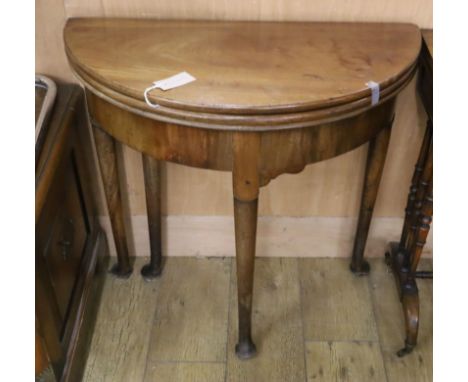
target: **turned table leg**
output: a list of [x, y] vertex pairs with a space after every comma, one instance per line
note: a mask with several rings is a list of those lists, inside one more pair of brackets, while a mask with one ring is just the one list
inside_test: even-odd
[[256, 348], [251, 337], [251, 320], [255, 251], [258, 200], [248, 201], [241, 201], [234, 198], [234, 211], [236, 251], [238, 298], [239, 340], [235, 348], [237, 356], [242, 359], [250, 358], [256, 354]]
[[256, 347], [252, 339], [251, 330], [252, 303], [253, 291], [256, 234], [258, 207], [259, 181], [258, 165], [260, 152], [260, 136], [256, 133], [235, 133], [233, 137], [233, 180], [236, 256], [237, 274], [239, 339], [235, 349], [237, 356], [241, 359], [252, 358], [256, 353]]
[[125, 231], [123, 206], [120, 189], [119, 176], [119, 162], [117, 157], [116, 148], [117, 142], [97, 125], [92, 123], [96, 147], [107, 204], [117, 253], [117, 264], [111, 269], [111, 273], [122, 278], [128, 278], [132, 272], [132, 268], [130, 264], [127, 240]]
[[159, 161], [147, 155], [143, 155], [143, 163], [148, 221], [150, 242], [150, 248], [151, 254], [150, 263], [145, 265], [142, 269], [141, 273], [144, 279], [149, 281], [160, 275], [162, 271], [162, 253], [161, 230], [161, 182], [160, 165]]
[[369, 263], [363, 259], [363, 256], [377, 194], [384, 166], [393, 120], [377, 134], [378, 135], [369, 142], [368, 154], [367, 159], [364, 182], [359, 216], [352, 257], [350, 268], [352, 272], [358, 275], [365, 275], [369, 273], [370, 269]]

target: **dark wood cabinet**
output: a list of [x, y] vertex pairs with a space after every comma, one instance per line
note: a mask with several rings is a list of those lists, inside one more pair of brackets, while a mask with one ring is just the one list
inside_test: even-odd
[[97, 221], [95, 196], [90, 187], [90, 178], [93, 164], [90, 138], [86, 124], [87, 120], [83, 92], [79, 86], [58, 84], [56, 100], [48, 122], [47, 132], [39, 147], [36, 165], [36, 357], [36, 378], [66, 381], [77, 381], [81, 379], [101, 293], [108, 252], [106, 239]]

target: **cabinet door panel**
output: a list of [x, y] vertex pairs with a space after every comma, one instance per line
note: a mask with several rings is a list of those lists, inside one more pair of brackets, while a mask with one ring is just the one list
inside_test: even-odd
[[44, 252], [45, 261], [52, 285], [56, 299], [63, 321], [66, 321], [67, 310], [69, 305], [78, 273], [82, 254], [87, 235], [86, 225], [81, 202], [75, 168], [70, 155], [65, 173], [60, 184], [61, 188], [57, 202], [58, 204], [51, 226], [51, 230], [50, 237]]

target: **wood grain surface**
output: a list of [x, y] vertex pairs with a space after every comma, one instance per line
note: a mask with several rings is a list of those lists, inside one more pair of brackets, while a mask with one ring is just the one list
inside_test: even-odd
[[326, 259], [300, 259], [300, 273], [302, 292], [304, 323], [304, 335], [307, 340], [324, 341], [328, 340], [341, 341], [346, 340], [377, 341], [377, 329], [375, 325], [367, 280], [363, 277], [350, 277], [347, 259], [338, 260]]
[[225, 371], [225, 363], [198, 363], [194, 362], [186, 363], [179, 362], [177, 363], [159, 363], [154, 366], [148, 368], [145, 375], [144, 382], [176, 382], [180, 381], [195, 382], [220, 382], [224, 381]]
[[[217, 333], [227, 332], [227, 321], [230, 267], [230, 259], [185, 259], [182, 263], [169, 258], [165, 264], [157, 304], [151, 331], [146, 334], [150, 337], [151, 346], [148, 356], [148, 363], [149, 367], [161, 361], [222, 362], [226, 359], [226, 339]], [[148, 301], [149, 305], [154, 305], [154, 301]]]
[[[415, 25], [390, 23], [300, 23], [172, 21], [88, 18], [68, 20], [64, 30], [65, 47], [71, 66], [83, 77], [87, 76], [94, 81], [97, 90], [109, 89], [144, 103], [143, 92], [153, 82], [187, 70], [196, 78], [195, 82], [167, 91], [156, 89], [149, 96], [153, 103], [170, 108], [224, 114], [267, 114], [312, 110], [347, 103], [369, 96], [371, 92], [365, 83], [371, 80], [378, 83], [382, 92], [407, 72], [417, 58], [421, 41], [419, 30]], [[161, 108], [152, 110], [157, 114]]]
[[253, 309], [252, 317], [253, 339], [257, 346], [258, 355], [250, 360], [239, 360], [234, 353], [234, 346], [237, 342], [237, 305], [234, 261], [231, 282], [230, 311], [227, 355], [227, 381], [246, 381], [250, 380], [259, 382], [280, 381], [301, 381], [305, 379], [304, 351], [301, 345], [302, 327], [297, 259], [280, 259], [266, 258], [256, 260], [255, 269], [255, 275]]
[[334, 342], [331, 341], [327, 342], [306, 342], [307, 378], [307, 382], [324, 381], [329, 381], [352, 382], [357, 381], [376, 382], [385, 381], [385, 370], [382, 356], [380, 353], [378, 343], [372, 342]]
[[[161, 280], [156, 280], [151, 283], [147, 283], [143, 280], [138, 272], [134, 272], [127, 281], [112, 277], [108, 277], [105, 282], [103, 294], [91, 346], [83, 381], [93, 381], [97, 379], [101, 381], [123, 382], [130, 381], [141, 381], [144, 375], [151, 328], [154, 314], [157, 304], [157, 294]], [[140, 268], [146, 259], [136, 259], [135, 266]]]
[[[331, 381], [428, 382], [432, 380], [432, 280], [419, 281], [421, 297], [421, 326], [420, 341], [413, 353], [404, 358], [399, 358], [394, 354], [401, 346], [404, 336], [403, 316], [392, 276], [382, 259], [371, 260], [371, 277], [362, 279], [369, 287], [371, 318], [378, 334], [373, 340], [359, 341], [360, 333], [350, 333], [347, 339], [335, 341], [336, 335], [331, 331], [319, 341], [305, 339], [302, 330], [313, 316], [317, 316], [315, 323], [320, 326], [320, 311], [307, 313], [305, 293], [300, 297], [300, 280], [304, 291], [304, 282], [300, 278], [301, 259], [292, 258], [260, 259], [256, 261], [254, 308], [254, 337], [261, 352], [252, 360], [240, 361], [235, 357], [233, 347], [237, 340], [235, 270], [234, 260], [228, 259], [227, 267], [231, 269], [231, 277], [213, 275], [213, 271], [227, 260], [207, 259], [195, 261], [189, 258], [174, 258], [169, 261], [165, 272], [170, 272], [170, 282], [161, 283], [162, 279], [145, 284], [136, 271], [127, 282], [107, 280], [90, 355], [85, 374], [85, 381], [144, 381], [181, 382], [290, 381], [327, 382]], [[149, 316], [163, 306], [159, 296], [165, 296], [165, 304], [178, 304], [182, 296], [193, 300], [183, 314], [183, 320], [172, 314], [180, 314], [181, 310], [173, 310], [165, 317], [167, 334], [158, 330], [155, 319], [152, 325]], [[198, 342], [203, 349], [203, 338], [195, 339], [203, 332], [210, 343], [225, 343], [220, 361], [198, 361], [194, 346]], [[216, 301], [221, 297], [217, 290], [228, 290], [226, 301], [231, 307], [224, 311], [223, 317], [216, 313], [216, 319], [202, 320], [211, 297]], [[342, 313], [352, 311], [356, 300], [350, 297], [339, 301], [344, 305], [336, 318], [350, 327], [361, 327], [362, 315]], [[157, 361], [147, 355], [155, 354], [153, 348], [161, 349], [160, 341], [167, 345], [167, 337], [179, 331], [183, 333], [176, 340], [177, 345], [170, 350], [172, 361]], [[314, 267], [327, 270], [324, 277], [329, 278], [330, 271], [347, 267], [348, 262], [340, 259], [317, 259]], [[347, 270], [336, 288], [354, 289], [361, 294], [362, 287], [355, 287], [352, 276]], [[207, 293], [191, 277], [185, 282], [189, 267], [203, 285], [216, 282], [218, 286]], [[191, 314], [199, 326], [192, 334], [186, 329], [191, 326], [186, 319]], [[327, 285], [316, 284], [316, 294], [327, 293]], [[431, 269], [431, 260], [422, 260], [422, 269]], [[117, 299], [122, 299], [129, 304], [119, 304], [124, 310], [117, 310]], [[189, 283], [194, 291], [181, 293]], [[138, 268], [149, 260], [143, 259], [134, 265]], [[333, 296], [329, 295], [327, 303], [334, 304]], [[321, 320], [335, 319], [326, 314]]]

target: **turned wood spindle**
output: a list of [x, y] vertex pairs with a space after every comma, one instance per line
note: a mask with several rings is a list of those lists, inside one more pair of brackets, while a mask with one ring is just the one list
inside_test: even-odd
[[408, 232], [404, 246], [405, 250], [404, 255], [405, 260], [403, 265], [404, 265], [405, 270], [409, 270], [411, 262], [411, 249], [412, 249], [419, 223], [419, 217], [425, 196], [429, 188], [430, 183], [432, 179], [433, 164], [432, 161], [432, 139], [429, 144], [428, 152], [427, 156], [417, 189], [415, 196], [415, 200], [412, 213], [409, 224], [410, 228]]
[[414, 212], [414, 206], [416, 198], [416, 195], [421, 177], [424, 169], [432, 139], [432, 122], [428, 120], [423, 141], [413, 175], [409, 192], [407, 204], [405, 211], [405, 217], [399, 247], [400, 251], [404, 251], [408, 249], [406, 246], [409, 233], [411, 220]]
[[432, 178], [431, 176], [427, 189], [418, 218], [419, 222], [416, 230], [415, 235], [410, 252], [411, 269], [411, 273], [415, 274], [422, 252], [423, 248], [426, 242], [427, 237], [430, 229], [430, 225], [432, 221], [433, 208], [432, 187]]

